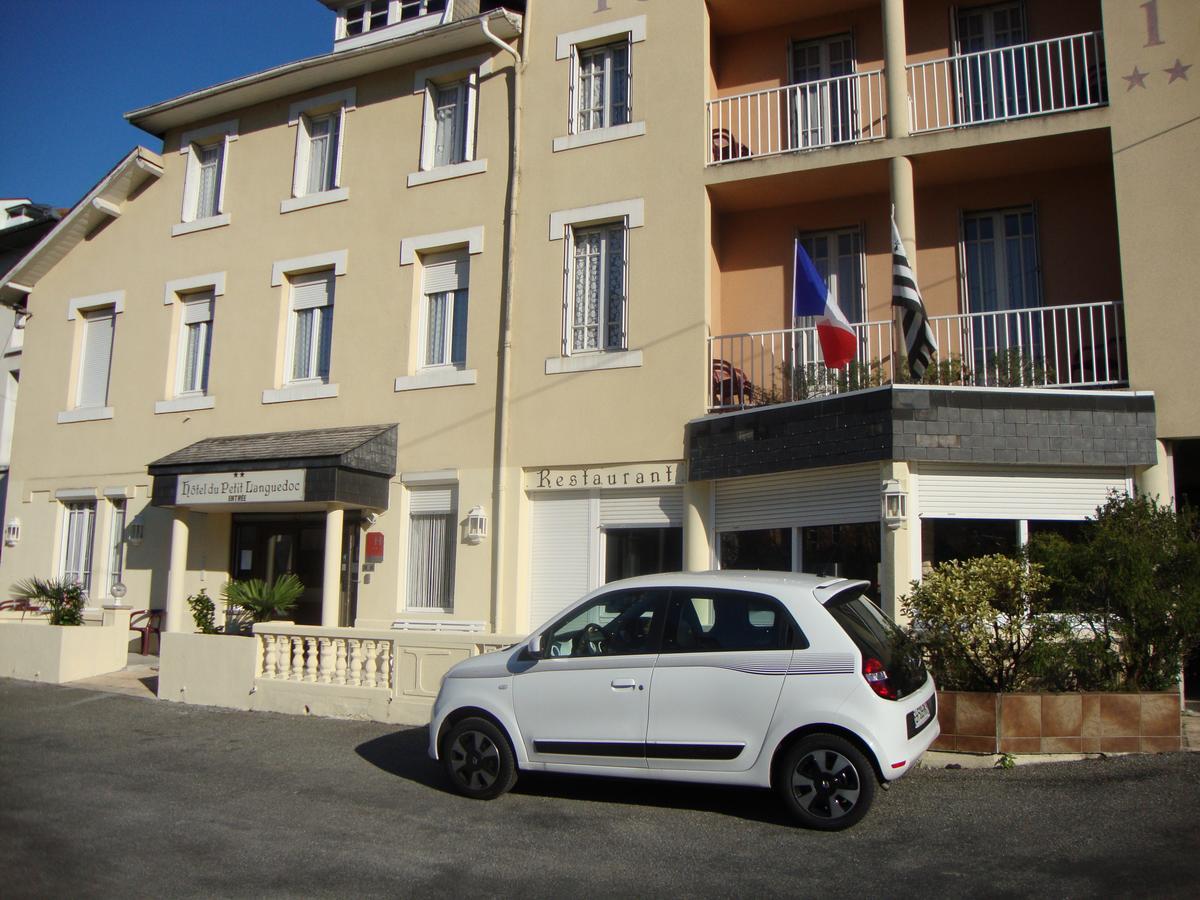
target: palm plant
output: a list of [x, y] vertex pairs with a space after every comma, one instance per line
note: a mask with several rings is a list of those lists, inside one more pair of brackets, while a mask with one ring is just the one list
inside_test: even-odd
[[294, 607], [306, 588], [296, 575], [287, 573], [269, 582], [259, 579], [237, 580], [229, 581], [222, 587], [221, 594], [227, 604], [238, 606], [245, 610], [252, 622], [264, 622], [275, 616], [286, 614]]
[[12, 590], [14, 597], [49, 608], [49, 624], [56, 625], [79, 626], [83, 625], [82, 611], [85, 603], [82, 586], [74, 579], [69, 577], [43, 578], [31, 577], [14, 583]]

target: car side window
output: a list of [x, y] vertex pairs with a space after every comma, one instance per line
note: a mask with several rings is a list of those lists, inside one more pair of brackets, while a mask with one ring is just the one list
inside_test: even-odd
[[762, 595], [727, 591], [675, 590], [663, 642], [663, 652], [700, 652], [773, 650], [793, 648], [798, 633], [790, 617], [776, 599]]
[[594, 599], [591, 603], [579, 609], [547, 631], [543, 642], [546, 657], [564, 657], [631, 655], [657, 653], [660, 645], [662, 626], [665, 618], [668, 596], [664, 591], [617, 591]]

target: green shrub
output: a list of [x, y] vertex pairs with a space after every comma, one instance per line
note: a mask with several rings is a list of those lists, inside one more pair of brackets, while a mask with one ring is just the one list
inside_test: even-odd
[[14, 597], [36, 603], [49, 608], [49, 624], [54, 625], [79, 626], [83, 624], [82, 612], [85, 601], [82, 588], [77, 581], [65, 577], [44, 579], [36, 577], [30, 577], [14, 584], [12, 590]]
[[203, 587], [198, 593], [187, 598], [187, 603], [192, 613], [196, 629], [203, 634], [215, 634], [221, 632], [215, 623], [215, 605]]
[[999, 554], [939, 564], [922, 582], [912, 582], [912, 592], [901, 599], [902, 609], [911, 620], [911, 632], [919, 644], [941, 689], [1003, 692], [1037, 689], [1048, 646], [1059, 645], [1070, 636], [1070, 625], [1061, 617], [1048, 612], [1045, 597], [1049, 584], [1039, 568]]
[[237, 580], [227, 582], [222, 589], [222, 598], [229, 604], [241, 607], [247, 614], [252, 622], [264, 622], [276, 616], [282, 616], [294, 607], [305, 590], [303, 583], [293, 574], [289, 573], [280, 576], [270, 583], [261, 579]]
[[1094, 657], [1097, 680], [1129, 690], [1171, 690], [1177, 684], [1182, 662], [1200, 640], [1200, 537], [1195, 514], [1188, 510], [1180, 512], [1147, 496], [1113, 493], [1084, 530], [1082, 541], [1071, 542], [1057, 535], [1039, 535], [1030, 543], [1029, 558], [1044, 569], [1052, 584], [1050, 595], [1055, 608], [1076, 615], [1100, 646]]

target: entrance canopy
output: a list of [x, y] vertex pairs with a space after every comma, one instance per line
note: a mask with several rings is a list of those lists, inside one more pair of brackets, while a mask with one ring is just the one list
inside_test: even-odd
[[151, 504], [158, 507], [283, 511], [326, 508], [330, 505], [383, 510], [388, 507], [388, 481], [396, 475], [397, 424], [389, 424], [206, 438], [150, 463], [147, 469], [153, 480]]

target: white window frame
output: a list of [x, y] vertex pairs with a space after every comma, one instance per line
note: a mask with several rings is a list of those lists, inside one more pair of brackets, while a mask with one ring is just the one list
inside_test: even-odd
[[[117, 325], [117, 317], [125, 310], [125, 291], [116, 291], [71, 299], [68, 303], [67, 320], [72, 321], [81, 320], [78, 329], [78, 349], [73, 377], [73, 389], [70, 397], [69, 408], [58, 413], [57, 420], [59, 424], [114, 418], [114, 410], [111, 404], [111, 382], [113, 366], [115, 359], [115, 333]], [[113, 321], [113, 344], [109, 354], [109, 393], [104, 406], [80, 406], [84, 369], [86, 364], [87, 320], [89, 314], [107, 310], [111, 310]]]
[[[204, 392], [191, 392], [182, 390], [186, 332], [185, 303], [195, 302], [201, 293], [211, 296], [212, 314], [210, 321], [210, 332], [216, 313], [217, 299], [225, 294], [226, 272], [217, 272], [168, 281], [164, 290], [163, 305], [178, 316], [178, 326], [174, 331], [175, 365], [169, 368], [166, 389], [166, 399], [155, 402], [154, 413], [159, 414], [185, 412], [213, 408], [215, 402], [210, 383]], [[211, 376], [211, 336], [209, 342], [209, 368]]]
[[[372, 5], [379, 0], [356, 0], [340, 7], [337, 14], [337, 40], [358, 37], [382, 30], [394, 21], [393, 15], [399, 7], [399, 0], [386, 0], [385, 4], [383, 25], [372, 26], [370, 22]], [[362, 7], [364, 12], [361, 31], [353, 35], [349, 34], [349, 14], [352, 9], [356, 9]]]
[[[458, 486], [456, 482], [439, 482], [423, 479], [416, 480], [406, 477], [406, 546], [403, 607], [406, 612], [445, 614], [453, 612], [454, 606], [458, 535]], [[445, 543], [443, 601], [440, 605], [415, 603], [419, 571], [415, 565], [414, 542], [418, 536], [413, 522], [417, 519], [442, 519], [445, 523]]]
[[[475, 226], [470, 228], [405, 238], [401, 242], [401, 267], [422, 264], [414, 270], [414, 301], [417, 305], [417, 313], [414, 320], [416, 338], [411, 345], [409, 374], [395, 378], [395, 392], [441, 387], [477, 384], [477, 370], [450, 364], [433, 366], [425, 365], [425, 351], [427, 330], [426, 294], [424, 288], [424, 260], [433, 254], [459, 252], [467, 254], [469, 271], [476, 263], [470, 258], [484, 252], [484, 226]], [[472, 275], [468, 272], [468, 292]], [[471, 327], [468, 322], [468, 343]]]
[[[642, 364], [642, 351], [630, 349], [630, 230], [644, 226], [644, 204], [641, 198], [555, 212], [550, 215], [550, 240], [564, 240], [563, 285], [560, 356], [546, 359], [546, 374], [555, 374], [602, 369], [637, 367]], [[594, 350], [575, 350], [572, 346], [572, 330], [575, 272], [574, 262], [576, 234], [593, 227], [610, 225], [621, 222], [624, 234], [623, 259], [624, 271], [623, 276], [624, 298], [622, 317], [622, 338], [620, 347], [601, 347]], [[602, 316], [601, 329], [607, 317]]]
[[[289, 291], [288, 324], [284, 378], [284, 386], [299, 386], [319, 384], [328, 384], [332, 358], [332, 340], [335, 276], [330, 268], [314, 271], [289, 275]], [[297, 307], [296, 287], [312, 283], [323, 282], [329, 286], [324, 303]], [[313, 323], [307, 360], [297, 360], [298, 327], [302, 314], [309, 310], [321, 310], [319, 315], [314, 312], [312, 317]], [[296, 375], [296, 367], [303, 361], [305, 374]], [[327, 345], [329, 349], [329, 359], [324, 359], [323, 348]], [[323, 363], [326, 371], [320, 372]]]
[[[208, 379], [211, 362], [212, 329], [215, 312], [215, 297], [208, 290], [180, 296], [181, 316], [175, 393], [177, 398], [204, 396], [208, 394]], [[199, 341], [201, 346], [198, 353], [196, 372], [193, 379], [188, 379], [188, 364], [193, 333], [200, 335]], [[206, 313], [206, 317], [188, 321], [192, 317]]]
[[108, 534], [109, 554], [109, 568], [106, 576], [109, 588], [105, 596], [111, 596], [112, 587], [123, 580], [125, 565], [125, 547], [124, 534], [128, 519], [128, 499], [122, 496], [108, 496], [110, 515], [110, 525]]
[[[469, 254], [461, 250], [438, 254], [434, 254], [422, 259], [422, 281], [420, 314], [418, 371], [426, 372], [444, 369], [466, 370], [465, 347], [462, 361], [453, 361], [454, 329], [457, 309], [460, 304], [465, 305], [469, 316], [470, 302]], [[425, 283], [429, 267], [451, 262], [455, 258], [461, 258], [467, 269], [467, 286], [445, 291], [430, 291]], [[445, 327], [440, 349], [442, 358], [440, 362], [430, 362], [428, 352], [430, 344], [430, 309], [435, 296], [446, 296]], [[464, 322], [463, 342], [465, 346], [469, 330], [468, 323]]]
[[[230, 224], [230, 217], [226, 210], [225, 196], [230, 156], [230, 146], [238, 137], [239, 120], [230, 120], [186, 132], [181, 135], [179, 154], [185, 157], [185, 169], [184, 188], [180, 222], [172, 227], [172, 237]], [[219, 147], [218, 175], [216, 189], [216, 209], [212, 215], [202, 217], [198, 216], [201, 165], [199, 155], [202, 149]]]
[[282, 343], [279, 347], [276, 380], [277, 387], [263, 391], [262, 404], [268, 404], [304, 400], [335, 398], [339, 393], [339, 384], [319, 378], [298, 380], [292, 378], [295, 313], [293, 306], [293, 279], [306, 275], [324, 271], [332, 274], [329, 306], [333, 305], [337, 279], [346, 274], [348, 267], [348, 251], [344, 249], [273, 262], [271, 285], [283, 289], [281, 310], [285, 318], [280, 326]]
[[[92, 578], [95, 574], [95, 545], [97, 536], [96, 519], [98, 501], [93, 496], [86, 498], [60, 498], [62, 513], [62, 531], [58, 559], [58, 571], [61, 577], [66, 578], [70, 573], [80, 576], [76, 580], [82, 588], [85, 598], [90, 595]], [[81, 524], [86, 533], [82, 544], [74, 546], [72, 538], [76, 531], [72, 524], [76, 511], [85, 517]], [[81, 553], [78, 572], [68, 573], [69, 552], [73, 547]]]
[[[407, 183], [409, 187], [485, 172], [487, 168], [487, 160], [477, 158], [478, 92], [479, 80], [493, 71], [492, 57], [478, 56], [453, 61], [417, 70], [414, 75], [414, 94], [422, 94], [423, 112], [419, 170], [408, 175]], [[438, 89], [455, 82], [465, 84], [464, 159], [456, 164], [435, 166], [436, 124], [436, 96]]]
[[[348, 200], [349, 192], [342, 180], [347, 114], [356, 108], [356, 88], [348, 89], [293, 103], [289, 110], [289, 125], [297, 129], [294, 162], [292, 196], [282, 201], [280, 209], [282, 213]], [[333, 142], [332, 183], [329, 188], [310, 192], [308, 186], [311, 163], [312, 123], [327, 118], [337, 126], [337, 141]]]
[[[645, 41], [647, 32], [646, 16], [642, 15], [556, 35], [556, 59], [568, 61], [568, 118], [566, 134], [552, 139], [552, 150], [556, 152], [600, 143], [645, 135], [646, 125], [645, 120], [634, 120], [633, 115], [635, 109], [633, 76], [634, 62], [633, 44]], [[578, 128], [578, 103], [581, 55], [593, 50], [616, 45], [623, 41], [627, 43], [627, 89], [626, 93], [627, 119], [626, 123], [582, 130]], [[611, 116], [611, 79], [606, 78], [606, 116]]]

